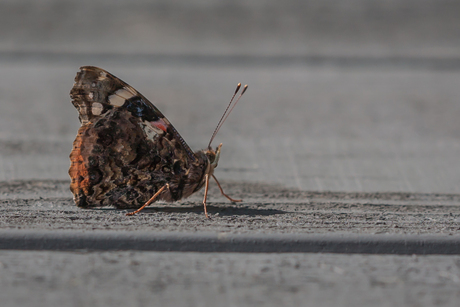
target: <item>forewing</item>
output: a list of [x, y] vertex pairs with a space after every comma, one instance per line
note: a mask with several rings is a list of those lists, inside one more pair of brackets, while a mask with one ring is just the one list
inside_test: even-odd
[[172, 138], [176, 139], [186, 153], [190, 161], [194, 161], [196, 158], [193, 152], [173, 126], [157, 108], [139, 92], [125, 82], [106, 71], [100, 68], [91, 66], [83, 66], [77, 74], [74, 85], [70, 93], [73, 105], [78, 109], [80, 121], [83, 125], [89, 122], [93, 122], [99, 118], [105, 116], [111, 110], [115, 108], [121, 108], [128, 111], [132, 116], [138, 120], [139, 124], [144, 130], [147, 136], [152, 139], [157, 135], [165, 135], [170, 134]]

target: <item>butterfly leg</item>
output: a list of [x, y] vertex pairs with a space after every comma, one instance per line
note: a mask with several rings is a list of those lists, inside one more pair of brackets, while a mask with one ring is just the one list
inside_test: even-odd
[[232, 202], [242, 202], [242, 200], [240, 199], [234, 199], [229, 196], [226, 194], [224, 192], [220, 184], [217, 179], [213, 174], [212, 176], [216, 182], [223, 196], [224, 196]]
[[205, 176], [205, 189], [203, 203], [204, 207], [204, 211], [206, 218], [210, 218], [209, 217], [207, 213], [206, 203], [208, 190], [209, 182], [209, 176], [207, 173]]
[[143, 206], [133, 212], [128, 213], [125, 215], [130, 216], [131, 216], [139, 212], [144, 209], [144, 208], [152, 203], [164, 189], [168, 188], [169, 190], [169, 184], [167, 183], [155, 193]]

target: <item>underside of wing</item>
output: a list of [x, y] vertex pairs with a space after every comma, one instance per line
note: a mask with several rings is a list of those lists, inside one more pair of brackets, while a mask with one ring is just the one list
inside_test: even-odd
[[176, 139], [186, 153], [190, 161], [194, 161], [196, 158], [193, 152], [173, 126], [155, 106], [141, 94], [125, 82], [106, 71], [100, 68], [91, 66], [83, 66], [77, 74], [74, 85], [70, 93], [73, 105], [75, 106], [79, 113], [80, 122], [84, 125], [107, 115], [109, 111], [115, 108], [120, 108], [129, 112], [136, 119], [148, 138], [152, 139], [157, 135], [162, 135], [167, 137]]
[[158, 199], [174, 201], [190, 194], [201, 184], [201, 178], [207, 166], [207, 158], [194, 154], [176, 130], [157, 108], [142, 95], [126, 83], [102, 69], [85, 65], [77, 75], [71, 93], [72, 103], [78, 110], [81, 124], [70, 155], [71, 165], [69, 171], [71, 179], [71, 188], [77, 205], [84, 208], [112, 205], [119, 208], [139, 208], [157, 191], [168, 182], [170, 188], [162, 192]]
[[175, 139], [170, 140], [162, 135], [158, 135], [152, 140], [145, 137], [141, 128], [126, 110], [120, 109], [113, 109], [108, 112], [107, 116], [81, 126], [74, 142], [74, 146], [70, 156], [71, 162], [69, 173], [71, 180], [71, 188], [77, 206], [86, 208], [112, 205], [118, 208], [139, 208], [157, 191], [167, 183], [171, 183], [171, 189], [163, 193], [159, 198], [165, 200], [175, 200], [180, 198], [183, 187], [180, 187], [179, 182], [187, 183], [188, 179], [188, 169], [186, 153], [180, 148]]

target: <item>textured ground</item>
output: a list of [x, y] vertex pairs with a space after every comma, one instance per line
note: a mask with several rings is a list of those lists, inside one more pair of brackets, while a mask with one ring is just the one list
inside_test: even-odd
[[68, 192], [68, 181], [48, 181], [16, 181], [0, 184], [0, 228], [7, 229], [66, 230], [105, 230], [172, 232], [199, 232], [258, 233], [335, 233], [376, 234], [458, 234], [460, 229], [460, 196], [455, 194], [383, 193], [306, 192], [269, 185], [246, 183], [223, 183], [224, 190], [232, 191], [232, 196], [244, 199], [243, 203], [231, 203], [221, 196], [216, 185], [210, 191], [210, 201], [208, 207], [211, 218], [205, 219], [201, 202], [201, 194], [177, 203], [156, 203], [135, 216], [126, 217], [128, 211], [108, 208], [86, 210], [76, 207]]
[[457, 306], [460, 298], [460, 256], [384, 256], [317, 254], [226, 254], [135, 252], [100, 252], [96, 253], [78, 252], [34, 252], [0, 251], [0, 299], [5, 306], [127, 306], [282, 306], [418, 306]]

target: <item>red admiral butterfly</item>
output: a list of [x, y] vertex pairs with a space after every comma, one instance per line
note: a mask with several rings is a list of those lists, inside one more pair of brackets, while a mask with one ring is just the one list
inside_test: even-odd
[[215, 150], [211, 148], [211, 143], [224, 122], [238, 101], [248, 88], [246, 84], [236, 100], [234, 100], [242, 84], [238, 85], [227, 108], [213, 133], [207, 149], [193, 152], [175, 128], [153, 104], [131, 86], [103, 69], [85, 65], [77, 74], [74, 85], [70, 93], [73, 104], [78, 111], [81, 124], [70, 155], [71, 163], [69, 173], [71, 180], [70, 188], [73, 194], [76, 205], [83, 208], [88, 208], [112, 205], [121, 209], [133, 208], [138, 210], [127, 214], [133, 215], [152, 203], [159, 200], [171, 202], [185, 198], [205, 187], [203, 203], [205, 214], [207, 218], [206, 201], [210, 176], [214, 178], [222, 194], [232, 202], [241, 202], [225, 194], [213, 173], [218, 164], [222, 143]]

